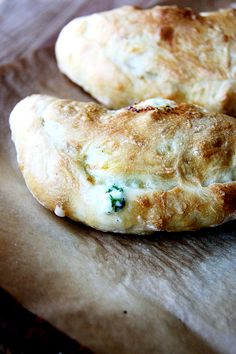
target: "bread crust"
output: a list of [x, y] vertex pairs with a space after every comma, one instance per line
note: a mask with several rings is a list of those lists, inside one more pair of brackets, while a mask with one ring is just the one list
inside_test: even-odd
[[151, 100], [115, 111], [109, 110], [95, 103], [84, 103], [39, 95], [33, 95], [19, 102], [11, 113], [10, 122], [12, 137], [16, 147], [18, 162], [28, 187], [40, 203], [60, 216], [65, 216], [104, 231], [110, 231], [142, 234], [161, 230], [174, 231], [194, 230], [204, 227], [217, 225], [236, 217], [236, 119], [222, 114], [210, 113], [204, 109], [196, 106], [158, 99]]
[[56, 55], [59, 69], [73, 81], [81, 86], [98, 100], [110, 108], [119, 108], [152, 97], [160, 97], [172, 99], [178, 102], [186, 102], [204, 106], [210, 110], [236, 116], [236, 10], [229, 9], [208, 13], [196, 13], [188, 8], [180, 8], [176, 6], [158, 6], [145, 10], [130, 6], [126, 6], [114, 10], [75, 19], [63, 28], [56, 43]]

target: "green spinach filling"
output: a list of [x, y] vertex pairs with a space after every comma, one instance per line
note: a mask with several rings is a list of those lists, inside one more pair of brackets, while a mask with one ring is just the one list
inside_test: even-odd
[[[109, 193], [109, 197], [112, 211], [117, 212], [124, 208], [125, 204], [124, 192], [123, 188], [119, 187], [118, 186], [114, 184], [114, 185], [105, 192], [108, 193]], [[110, 211], [109, 213], [111, 213]]]

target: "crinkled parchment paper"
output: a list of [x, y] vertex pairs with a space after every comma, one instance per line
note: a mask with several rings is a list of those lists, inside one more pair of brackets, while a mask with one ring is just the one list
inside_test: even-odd
[[34, 93], [43, 93], [81, 100], [92, 100], [88, 96], [58, 72], [54, 59], [53, 48], [41, 49], [28, 57], [0, 68], [0, 213], [1, 217], [0, 230], [0, 285], [19, 300], [23, 306], [46, 319], [60, 329], [97, 353], [173, 353], [177, 354], [198, 353], [236, 353], [236, 223], [232, 222], [222, 226], [197, 232], [176, 234], [160, 233], [146, 237], [141, 237], [102, 233], [66, 219], [60, 219], [37, 203], [27, 189], [17, 166], [14, 147], [11, 141], [8, 120], [9, 114], [15, 103], [27, 95]]

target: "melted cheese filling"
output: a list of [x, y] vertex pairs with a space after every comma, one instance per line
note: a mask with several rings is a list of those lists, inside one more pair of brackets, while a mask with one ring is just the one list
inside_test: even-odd
[[133, 105], [136, 108], [142, 108], [153, 107], [159, 109], [165, 108], [167, 107], [174, 108], [176, 107], [176, 103], [173, 101], [168, 99], [164, 99], [159, 97], [154, 98], [148, 99], [137, 104]]

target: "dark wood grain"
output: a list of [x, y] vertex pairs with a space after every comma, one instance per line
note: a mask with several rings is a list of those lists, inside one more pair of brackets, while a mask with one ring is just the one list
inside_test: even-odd
[[18, 302], [2, 289], [0, 289], [0, 354], [17, 354], [21, 353], [26, 354], [56, 354], [60, 353], [67, 354], [92, 354], [92, 352], [56, 329], [40, 317], [34, 315], [22, 307]]

